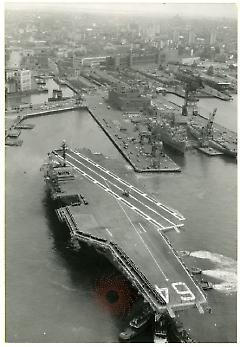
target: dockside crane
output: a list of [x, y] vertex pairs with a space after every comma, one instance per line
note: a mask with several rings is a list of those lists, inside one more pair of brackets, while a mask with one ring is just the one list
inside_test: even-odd
[[185, 89], [185, 101], [183, 106], [182, 107], [182, 115], [184, 116], [188, 116], [188, 107], [191, 107], [194, 113], [197, 108], [196, 104], [198, 100], [196, 93], [197, 93], [198, 89], [199, 89], [203, 88], [203, 84], [201, 78], [198, 76], [193, 76], [195, 75], [189, 73], [181, 72], [181, 73], [177, 75], [177, 78], [184, 83]]
[[217, 110], [217, 108], [215, 108], [212, 113], [210, 113], [206, 126], [202, 128], [202, 141], [201, 145], [202, 147], [207, 146], [208, 139], [213, 137], [213, 124], [214, 120]]

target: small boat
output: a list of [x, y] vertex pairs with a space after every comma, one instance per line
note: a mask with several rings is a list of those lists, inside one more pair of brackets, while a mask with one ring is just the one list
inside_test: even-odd
[[167, 336], [167, 326], [165, 321], [163, 320], [156, 322], [155, 325], [154, 339], [154, 343], [168, 343]]
[[213, 289], [213, 284], [211, 282], [202, 280], [201, 283], [202, 289], [204, 290], [208, 290]]
[[191, 273], [194, 275], [201, 274], [202, 272], [202, 270], [200, 268], [196, 267], [192, 267], [191, 269]]

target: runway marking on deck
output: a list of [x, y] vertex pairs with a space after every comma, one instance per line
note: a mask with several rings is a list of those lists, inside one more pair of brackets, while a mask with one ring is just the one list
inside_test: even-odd
[[[138, 193], [142, 195], [148, 200], [158, 205], [159, 206], [164, 210], [172, 215], [179, 220], [185, 220], [185, 217], [183, 216], [179, 213], [175, 211], [154, 199], [148, 196], [147, 195], [147, 194], [143, 192], [137, 188], [129, 184], [129, 183], [117, 176], [113, 173], [110, 171], [106, 171], [102, 166], [98, 164], [98, 168], [105, 172], [110, 176], [120, 181], [125, 185], [126, 185], [131, 188]], [[75, 154], [76, 154], [81, 158], [85, 160], [89, 159], [88, 160], [92, 165], [96, 166], [95, 162], [90, 159], [85, 157], [82, 153], [76, 153], [70, 149], [68, 150]], [[144, 194], [146, 194], [146, 196], [144, 196]], [[77, 159], [73, 158], [74, 159], [76, 160]], [[68, 155], [71, 157], [69, 154]]]
[[174, 227], [175, 231], [178, 233], [180, 233], [180, 230], [176, 227]]
[[145, 246], [149, 252], [154, 261], [162, 274], [167, 282], [169, 280], [165, 274], [164, 272], [159, 265], [157, 261], [150, 250], [140, 234], [135, 226], [132, 222], [131, 218], [128, 215], [123, 207], [120, 203], [121, 202], [117, 201], [118, 204], [126, 216], [128, 220], [140, 238], [142, 242]]
[[[146, 194], [145, 198], [152, 202], [153, 202], [169, 213], [180, 220], [185, 220], [185, 218], [177, 212], [173, 210], [169, 207], [165, 205], [151, 197], [147, 196], [147, 194], [142, 192], [142, 191], [135, 187], [131, 185], [127, 182], [125, 181], [121, 178], [117, 176], [113, 173], [111, 171], [107, 171], [100, 165], [97, 167], [99, 168], [103, 171], [105, 171], [111, 176], [117, 179], [123, 183], [124, 184], [136, 191], [138, 193], [142, 195]], [[79, 155], [82, 159], [86, 159], [86, 157], [81, 154], [83, 153], [76, 153], [70, 149], [71, 151], [72, 152]], [[89, 162], [91, 162], [91, 164], [95, 165], [95, 163], [94, 161], [90, 159]]]
[[113, 236], [111, 232], [110, 232], [108, 228], [105, 228], [105, 229], [111, 237]]
[[[182, 225], [177, 225], [173, 222], [171, 221], [167, 218], [162, 215], [150, 207], [151, 206], [146, 205], [142, 202], [132, 195], [131, 194], [131, 198], [137, 201], [145, 207], [150, 210], [154, 213], [159, 216], [165, 220], [174, 227], [175, 226], [180, 226]], [[95, 171], [91, 168], [87, 166], [86, 165], [75, 158], [68, 154], [67, 154], [68, 156], [86, 168], [90, 171], [91, 171], [95, 174], [100, 177], [105, 181], [108, 180], [108, 179], [104, 177], [100, 174]], [[112, 182], [108, 182], [119, 190], [124, 191], [124, 190]], [[152, 217], [148, 217], [149, 220]], [[100, 182], [98, 184], [102, 185]], [[126, 203], [128, 204], [127, 201]], [[159, 224], [161, 225], [160, 222]], [[71, 163], [70, 164], [71, 166]]]
[[140, 226], [145, 233], [147, 233], [147, 230], [143, 227], [141, 223], [139, 223]]
[[[147, 215], [143, 212], [137, 208], [136, 208], [135, 212], [137, 213], [150, 222], [156, 227], [157, 224], [158, 228], [158, 231], [163, 230], [172, 229], [172, 227], [164, 227], [159, 223], [156, 220], [152, 219]], [[73, 167], [78, 171], [84, 176], [87, 177], [92, 183], [92, 177], [76, 166], [72, 163], [66, 160], [67, 163]], [[128, 202], [117, 194], [111, 190], [109, 190], [108, 193], [116, 197], [116, 199], [121, 200], [127, 205], [130, 207], [134, 206]], [[106, 187], [101, 183], [97, 181], [97, 184], [101, 187], [106, 191]], [[60, 156], [58, 157], [61, 159], [62, 159]], [[107, 181], [106, 179], [105, 181]]]
[[188, 277], [192, 284], [196, 287], [198, 291], [204, 299], [204, 302], [206, 302], [206, 298], [205, 297], [198, 286], [197, 285], [191, 277], [184, 265], [183, 265], [175, 253], [172, 247], [170, 246], [169, 246], [168, 242], [164, 236], [160, 231], [161, 230], [157, 229], [158, 233], [159, 233], [163, 240], [168, 246], [172, 253], [179, 263], [186, 273]]

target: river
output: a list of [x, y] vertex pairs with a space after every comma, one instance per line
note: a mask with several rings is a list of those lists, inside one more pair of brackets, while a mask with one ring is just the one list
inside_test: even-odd
[[[94, 252], [83, 249], [79, 252], [59, 236], [60, 229], [46, 200], [46, 189], [40, 168], [48, 152], [60, 144], [64, 138], [71, 147], [86, 147], [126, 163], [119, 153], [86, 111], [73, 111], [31, 120], [36, 125], [33, 130], [22, 131], [21, 137], [23, 141], [22, 147], [6, 148], [6, 338], [8, 342], [117, 342], [121, 322], [102, 309], [94, 299], [95, 279], [114, 271], [111, 265], [100, 256], [96, 256]], [[185, 158], [174, 155], [174, 159], [182, 166], [182, 173], [137, 175], [139, 182], [144, 185], [146, 190], [182, 213], [187, 219], [182, 233], [169, 232], [168, 236], [177, 250], [192, 251], [191, 260], [196, 265], [201, 265], [206, 275], [211, 275], [210, 279], [216, 284], [215, 289], [207, 293], [209, 304], [213, 309], [212, 314], [199, 315], [190, 311], [184, 314], [184, 320], [199, 342], [236, 342], [236, 270], [237, 248], [237, 165], [232, 159], [218, 157], [210, 158], [194, 150], [187, 153]], [[201, 100], [200, 105], [209, 112], [218, 106], [217, 121], [235, 130], [237, 114], [234, 102], [226, 103], [214, 100]]]

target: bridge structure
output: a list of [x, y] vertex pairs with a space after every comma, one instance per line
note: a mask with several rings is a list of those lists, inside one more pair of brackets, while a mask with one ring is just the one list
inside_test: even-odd
[[[157, 314], [167, 310], [171, 316], [175, 317], [175, 311], [195, 306], [200, 313], [204, 312], [203, 306], [206, 302], [206, 297], [181, 260], [166, 236], [165, 231], [172, 229], [178, 232], [183, 225], [185, 218], [177, 211], [162, 203], [139, 189], [78, 151], [78, 152], [66, 147], [65, 152], [61, 149], [54, 150], [52, 154], [54, 161], [59, 163], [53, 169], [58, 188], [55, 198], [60, 199], [64, 196], [78, 194], [85, 203], [77, 204], [71, 204], [57, 209], [57, 213], [60, 220], [66, 223], [72, 236], [80, 241], [86, 242], [106, 255], [125, 275], [143, 296]], [[70, 173], [70, 168], [74, 173], [74, 179], [67, 179], [66, 173]]]

